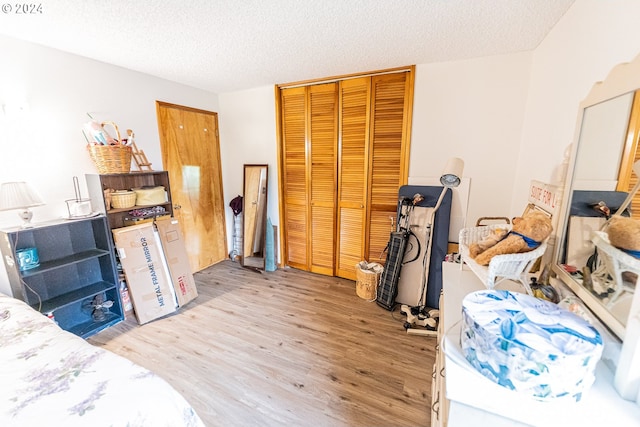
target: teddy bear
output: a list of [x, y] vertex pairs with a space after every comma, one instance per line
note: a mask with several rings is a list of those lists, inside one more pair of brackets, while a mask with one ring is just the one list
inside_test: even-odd
[[495, 228], [490, 231], [490, 233], [481, 240], [477, 242], [470, 243], [469, 248], [469, 253], [470, 257], [475, 259], [477, 255], [498, 243], [501, 240], [508, 234], [509, 230], [505, 228]]
[[552, 232], [552, 223], [550, 218], [542, 212], [536, 211], [531, 211], [520, 217], [514, 218], [512, 222], [512, 231], [493, 245], [480, 252], [474, 259], [480, 265], [488, 265], [494, 256], [504, 254], [510, 254], [528, 252], [538, 247], [542, 241], [546, 239]]
[[620, 249], [637, 258], [640, 258], [640, 222], [629, 217], [613, 216], [610, 221], [607, 232], [611, 245]]

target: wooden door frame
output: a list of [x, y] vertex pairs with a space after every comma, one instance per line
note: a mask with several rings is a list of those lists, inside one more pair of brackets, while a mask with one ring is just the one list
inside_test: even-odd
[[282, 108], [281, 89], [278, 85], [274, 85], [274, 94], [276, 113], [277, 164], [277, 169], [278, 183], [277, 181], [279, 220], [280, 225], [278, 232], [280, 243], [278, 253], [278, 259], [277, 264], [279, 268], [283, 267], [285, 263], [284, 255], [287, 253], [287, 245], [284, 230], [284, 191], [283, 156], [283, 149], [282, 145], [283, 141], [282, 128]]

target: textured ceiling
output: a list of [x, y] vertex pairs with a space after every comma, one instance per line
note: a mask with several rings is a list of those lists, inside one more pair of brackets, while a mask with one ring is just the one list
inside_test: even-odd
[[15, 8], [15, 3], [4, 3], [0, 19], [0, 33], [214, 92], [219, 93], [267, 85], [408, 65], [456, 60], [531, 50], [535, 48], [575, 0], [235, 0], [54, 0], [42, 0], [41, 13], [19, 15], [3, 8]]

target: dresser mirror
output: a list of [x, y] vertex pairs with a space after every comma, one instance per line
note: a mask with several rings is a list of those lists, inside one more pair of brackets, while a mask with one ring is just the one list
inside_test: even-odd
[[636, 292], [636, 283], [640, 275], [640, 261], [609, 245], [606, 230], [607, 219], [614, 214], [631, 215], [630, 209], [624, 209], [631, 186], [640, 179], [633, 170], [640, 131], [638, 106], [640, 102], [640, 95], [635, 96], [640, 86], [640, 56], [632, 62], [616, 66], [603, 82], [596, 83], [580, 107], [574, 141], [568, 165], [559, 222], [559, 238], [555, 248], [553, 269], [559, 279], [570, 288], [614, 335], [605, 359], [615, 371], [614, 385], [622, 398], [637, 401], [640, 381], [640, 292]]
[[265, 238], [267, 214], [267, 189], [268, 165], [244, 164], [244, 173], [243, 218], [243, 238], [241, 262], [244, 267], [261, 270], [265, 268]]

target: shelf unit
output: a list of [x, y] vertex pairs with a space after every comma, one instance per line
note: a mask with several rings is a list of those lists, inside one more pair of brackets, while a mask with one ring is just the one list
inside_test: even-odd
[[[129, 211], [136, 209], [160, 206], [165, 207], [165, 214], [173, 216], [173, 207], [171, 199], [168, 171], [141, 171], [121, 174], [86, 174], [85, 177], [93, 211], [102, 213], [107, 216], [110, 229], [123, 227], [125, 218], [130, 216]], [[108, 189], [119, 190], [128, 190], [146, 186], [155, 187], [160, 186], [164, 187], [166, 194], [166, 202], [158, 204], [139, 206], [128, 208], [108, 208], [104, 196], [104, 191]]]
[[[43, 313], [51, 313], [60, 327], [81, 337], [86, 338], [124, 319], [118, 286], [117, 273], [112, 240], [106, 217], [101, 215], [93, 218], [54, 221], [37, 225], [32, 228], [24, 229], [17, 228], [0, 231], [2, 239], [0, 247], [12, 291], [14, 297], [25, 301], [35, 309]], [[39, 266], [22, 271], [15, 251], [35, 247], [40, 261]], [[113, 301], [113, 306], [101, 310], [104, 316], [99, 316], [99, 320], [95, 320], [91, 304], [95, 297], [101, 297], [103, 301]]]

